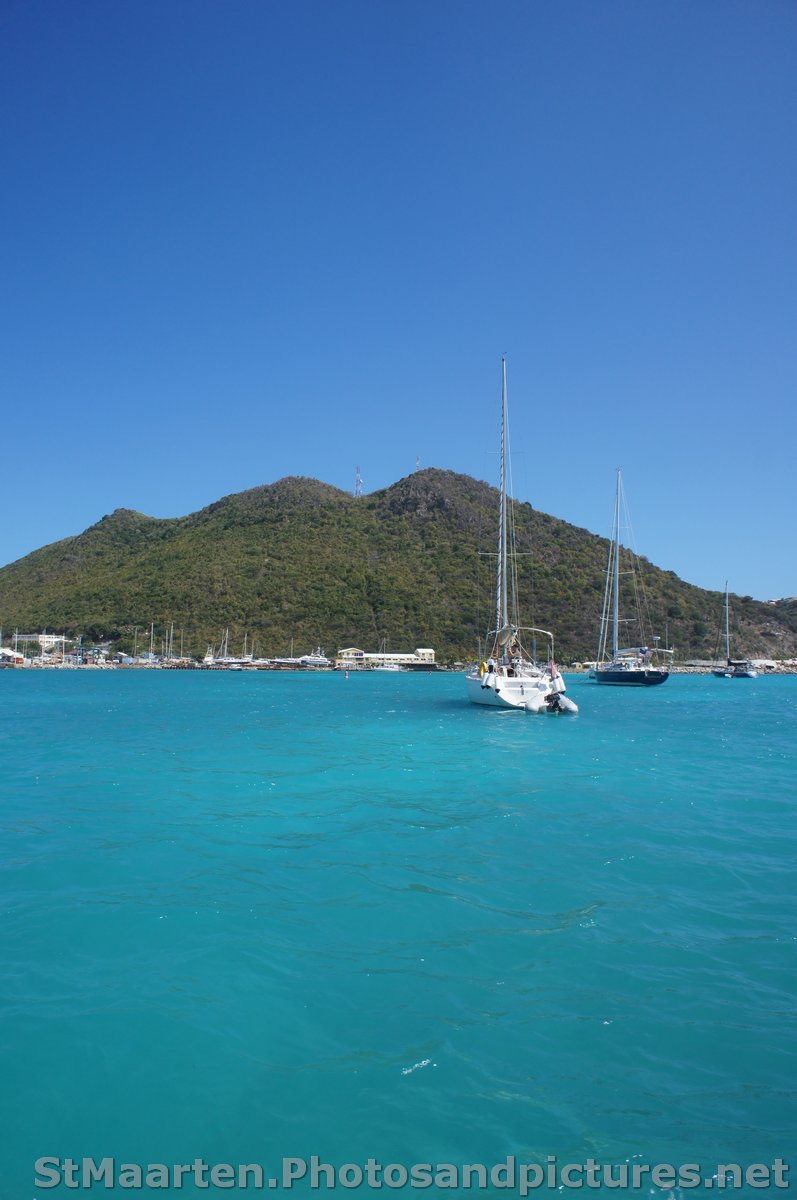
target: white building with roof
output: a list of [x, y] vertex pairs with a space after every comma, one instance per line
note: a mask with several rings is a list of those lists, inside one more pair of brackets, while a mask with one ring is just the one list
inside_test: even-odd
[[436, 670], [435, 651], [431, 648], [418, 648], [413, 652], [367, 652], [354, 647], [338, 650], [335, 661], [336, 669], [358, 669], [365, 670], [390, 664], [410, 670]]

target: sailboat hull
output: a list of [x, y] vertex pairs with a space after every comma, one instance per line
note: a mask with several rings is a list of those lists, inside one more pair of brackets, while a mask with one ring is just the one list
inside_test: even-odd
[[466, 681], [468, 699], [474, 704], [508, 710], [525, 710], [527, 702], [536, 707], [543, 707], [546, 688], [539, 686], [532, 682], [515, 679], [494, 679], [486, 676], [481, 678], [477, 675], [468, 675]]
[[669, 678], [669, 672], [653, 669], [597, 669], [591, 674], [596, 683], [626, 686], [652, 686], [664, 683]]
[[506, 710], [523, 711], [531, 713], [546, 712], [561, 712], [578, 713], [578, 707], [564, 695], [564, 687], [556, 687], [549, 677], [541, 674], [510, 677], [497, 673], [479, 675], [478, 670], [473, 670], [466, 677], [467, 698], [474, 704]]

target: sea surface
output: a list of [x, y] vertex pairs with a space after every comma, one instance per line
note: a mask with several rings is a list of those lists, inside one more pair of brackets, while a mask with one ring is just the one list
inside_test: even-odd
[[[797, 677], [734, 681], [681, 675], [654, 689], [603, 688], [570, 676], [578, 717], [502, 713], [469, 705], [462, 675], [9, 671], [0, 673], [0, 1123], [2, 1200], [83, 1195], [67, 1186], [34, 1187], [34, 1160], [113, 1156], [120, 1163], [262, 1163], [276, 1176], [284, 1157], [319, 1158], [329, 1164], [501, 1163], [509, 1156], [541, 1164], [697, 1164], [708, 1178], [720, 1163], [752, 1164], [794, 1159], [789, 1182], [797, 1179], [797, 886]], [[185, 1179], [180, 1195], [240, 1195]], [[90, 1195], [164, 1195], [178, 1188], [109, 1192], [96, 1183]], [[644, 1186], [641, 1194], [690, 1196], [700, 1192]]]

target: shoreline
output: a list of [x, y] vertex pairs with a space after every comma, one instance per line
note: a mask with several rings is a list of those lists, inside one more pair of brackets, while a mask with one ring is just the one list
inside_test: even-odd
[[[311, 674], [329, 675], [336, 674], [369, 675], [374, 673], [374, 668], [349, 668], [347, 672], [343, 668], [247, 666], [210, 666], [200, 663], [70, 663], [18, 663], [0, 664], [0, 670], [22, 672], [54, 671], [174, 671], [246, 673]], [[395, 674], [414, 675], [463, 674], [470, 669], [468, 665], [458, 665], [436, 664], [434, 669], [406, 669]], [[710, 676], [724, 664], [713, 666], [685, 666], [675, 665], [670, 668], [670, 675], [683, 675]], [[757, 677], [797, 675], [797, 662], [769, 667], [756, 667]], [[560, 669], [562, 676], [589, 677], [590, 668], [565, 667]]]

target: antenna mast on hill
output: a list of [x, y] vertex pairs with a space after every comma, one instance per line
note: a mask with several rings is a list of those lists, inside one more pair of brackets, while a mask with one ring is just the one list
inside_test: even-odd
[[415, 467], [416, 473], [420, 468], [420, 458], [417, 454], [416, 456]]
[[355, 484], [354, 497], [362, 497], [362, 479], [359, 464], [356, 468]]

